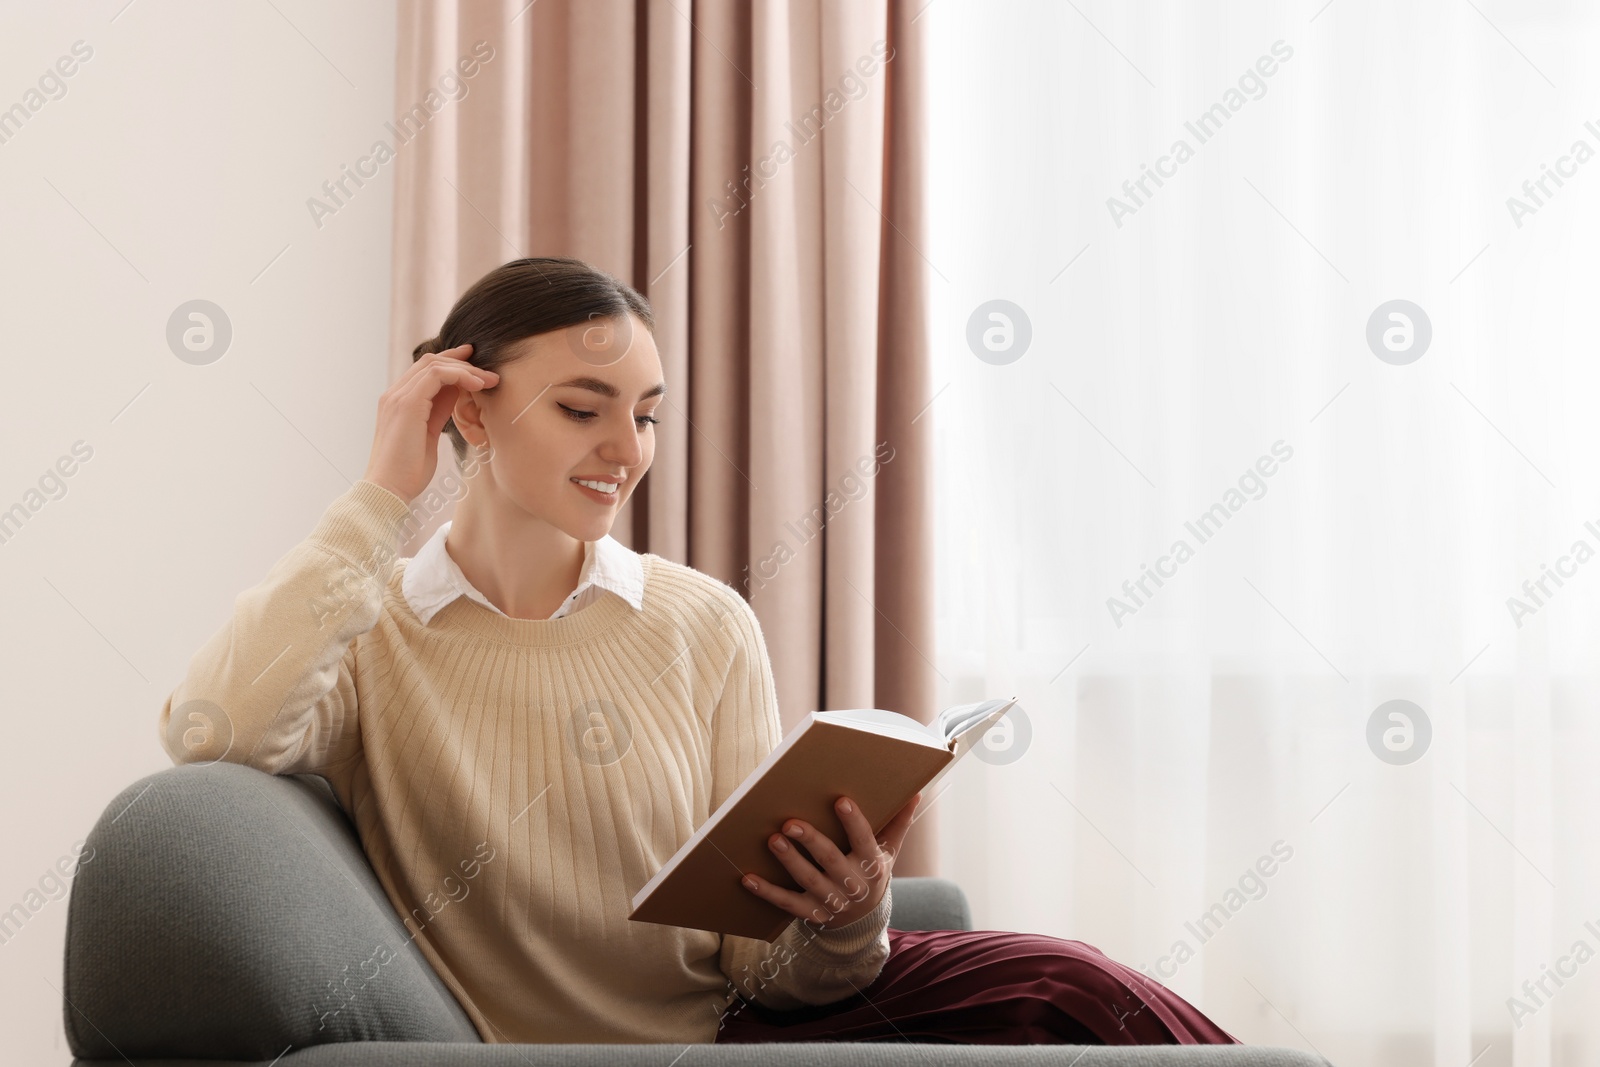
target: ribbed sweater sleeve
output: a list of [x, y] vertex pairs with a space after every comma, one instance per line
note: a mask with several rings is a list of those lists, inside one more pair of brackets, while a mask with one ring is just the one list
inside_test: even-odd
[[[842, 927], [818, 929], [815, 924], [796, 918], [773, 943], [732, 935], [722, 935], [719, 967], [741, 997], [779, 1011], [830, 1003], [852, 996], [876, 979], [889, 955], [887, 928], [892, 901], [887, 885], [877, 908]], [[771, 667], [757, 615], [738, 594], [719, 625], [731, 636], [733, 648], [726, 683], [714, 710], [710, 809], [714, 811], [783, 738]]]
[[192, 657], [186, 675], [162, 707], [157, 724], [161, 743], [176, 764], [228, 760], [275, 774], [318, 773], [353, 759], [360, 751], [354, 671], [356, 638], [376, 625], [410, 506], [390, 491], [363, 479], [331, 503], [309, 536], [278, 560], [260, 583], [236, 596], [231, 617]]

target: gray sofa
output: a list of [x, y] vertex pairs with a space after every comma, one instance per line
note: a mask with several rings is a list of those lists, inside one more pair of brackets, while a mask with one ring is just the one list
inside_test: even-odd
[[[723, 1065], [921, 1067], [988, 1064], [1063, 1067], [1310, 1067], [1323, 1061], [1296, 1051], [1266, 1048], [981, 1046], [929, 1043], [776, 1043], [745, 1045], [484, 1045], [463, 1011], [412, 942], [375, 878], [353, 829], [324, 780], [314, 776], [272, 776], [245, 766], [221, 763], [173, 767], [133, 783], [110, 804], [86, 840], [93, 854], [74, 877], [69, 907], [64, 980], [65, 1031], [77, 1065], [103, 1060], [140, 1065], [327, 1067], [382, 1064], [386, 1067], [554, 1067], [558, 1065]], [[904, 877], [895, 879], [891, 925], [903, 929], [971, 928], [966, 900], [956, 885], [941, 879]], [[405, 946], [384, 963], [383, 980], [369, 983], [335, 1013], [334, 982], [380, 944]]]

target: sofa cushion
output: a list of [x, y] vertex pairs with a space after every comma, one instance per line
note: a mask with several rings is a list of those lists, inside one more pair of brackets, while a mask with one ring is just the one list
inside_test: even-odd
[[90, 835], [69, 903], [65, 972], [65, 1026], [70, 1048], [79, 1058], [149, 1057], [270, 1061], [289, 1047], [368, 1041], [481, 1042], [471, 1022], [410, 938], [366, 861], [356, 834], [324, 781], [310, 776], [276, 777], [239, 764], [176, 766], [134, 782], [110, 804]]

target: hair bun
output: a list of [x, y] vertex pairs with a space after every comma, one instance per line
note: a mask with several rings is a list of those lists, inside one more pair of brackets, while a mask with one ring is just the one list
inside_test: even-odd
[[436, 336], [428, 340], [422, 342], [415, 347], [413, 351], [413, 361], [419, 360], [422, 355], [440, 351], [440, 338]]

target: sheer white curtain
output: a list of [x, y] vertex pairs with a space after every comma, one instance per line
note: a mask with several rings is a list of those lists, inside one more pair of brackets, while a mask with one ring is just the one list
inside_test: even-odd
[[[968, 888], [980, 927], [1034, 930], [1086, 941], [1160, 978], [1246, 1041], [1311, 1048], [1339, 1064], [1452, 1067], [1600, 1063], [1600, 564], [1600, 384], [1592, 320], [1600, 268], [1599, 12], [1575, 2], [1114, 3], [1110, 0], [935, 0], [926, 10], [933, 50], [933, 221], [925, 252], [935, 271], [937, 391], [926, 412], [939, 430], [939, 668], [945, 704], [1017, 694], [1027, 723], [966, 765], [939, 799], [945, 872]], [[1383, 718], [1369, 742], [1375, 710], [1405, 700], [1427, 717]]]

